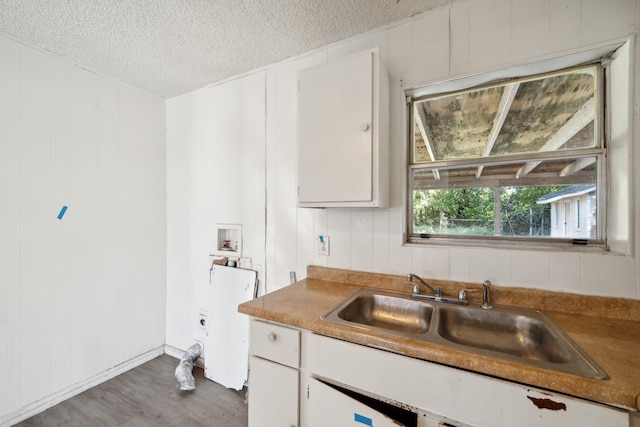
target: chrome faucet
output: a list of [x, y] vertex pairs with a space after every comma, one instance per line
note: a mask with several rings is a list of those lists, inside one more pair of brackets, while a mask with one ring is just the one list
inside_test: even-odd
[[[421, 278], [418, 276], [414, 274], [409, 274], [408, 273], [407, 278], [409, 284], [412, 283], [412, 279], [415, 278], [422, 284], [427, 288], [438, 298], [442, 296], [442, 291], [441, 287], [438, 287], [434, 288]], [[420, 294], [418, 285], [414, 283], [413, 287], [413, 291], [414, 295], [416, 295]]]
[[491, 282], [487, 280], [483, 283], [482, 288], [483, 301], [482, 306], [483, 309], [491, 309], [492, 305], [490, 304], [490, 300], [489, 289], [491, 285]]

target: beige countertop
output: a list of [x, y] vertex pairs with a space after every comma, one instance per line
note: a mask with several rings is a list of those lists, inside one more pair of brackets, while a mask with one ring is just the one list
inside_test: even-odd
[[[609, 379], [601, 380], [585, 378], [491, 357], [473, 354], [448, 347], [335, 324], [323, 321], [319, 318], [347, 296], [363, 286], [410, 292], [408, 285], [404, 284], [404, 277], [309, 266], [307, 279], [240, 305], [239, 312], [256, 317], [308, 330], [315, 333], [356, 343], [384, 349], [411, 357], [417, 358], [594, 401], [634, 410], [640, 410], [640, 301], [615, 298], [594, 297], [518, 288], [492, 286], [492, 303], [538, 309], [550, 317], [609, 375]], [[480, 284], [459, 283], [431, 280], [432, 284], [442, 286], [444, 295], [455, 296], [461, 288], [479, 288]], [[471, 301], [479, 301], [477, 292], [471, 295]]]

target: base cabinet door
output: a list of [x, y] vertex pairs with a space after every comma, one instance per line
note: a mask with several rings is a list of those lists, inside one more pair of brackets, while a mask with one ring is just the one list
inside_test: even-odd
[[[319, 335], [313, 334], [308, 339], [304, 350], [307, 354], [303, 368], [312, 375], [337, 384], [344, 384], [346, 389], [357, 390], [414, 408], [418, 411], [430, 414], [443, 425], [489, 427], [574, 427], [629, 427], [629, 413], [625, 410], [478, 374], [450, 367]], [[382, 367], [393, 375], [372, 375], [371, 372], [379, 372]]]
[[356, 400], [336, 389], [311, 377], [307, 385], [307, 397], [304, 427], [326, 427], [330, 426], [351, 427], [363, 427], [367, 426], [384, 427], [402, 427], [406, 425], [379, 412], [375, 409]]
[[299, 401], [299, 371], [289, 367], [254, 356], [250, 356], [249, 361], [250, 370], [249, 375], [248, 427], [299, 427], [298, 411]]

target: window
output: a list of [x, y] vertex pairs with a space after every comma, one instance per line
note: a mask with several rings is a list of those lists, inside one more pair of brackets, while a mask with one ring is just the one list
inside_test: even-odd
[[[415, 243], [454, 242], [534, 242], [603, 245], [605, 240], [605, 206], [606, 149], [603, 136], [604, 70], [599, 61], [587, 65], [486, 83], [464, 86], [466, 81], [440, 86], [447, 92], [438, 92], [436, 84], [426, 90], [413, 90], [408, 96], [409, 138], [410, 152], [408, 170], [408, 240]], [[570, 224], [571, 203], [577, 214], [576, 224]], [[585, 200], [588, 206], [580, 207], [580, 199]]]

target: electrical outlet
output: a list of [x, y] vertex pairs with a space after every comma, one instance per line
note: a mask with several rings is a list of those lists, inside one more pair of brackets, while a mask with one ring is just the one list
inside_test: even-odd
[[197, 319], [198, 323], [198, 326], [201, 330], [206, 332], [208, 328], [208, 310], [200, 308]]
[[317, 254], [320, 255], [328, 256], [329, 254], [329, 236], [323, 235], [321, 235], [317, 237], [316, 245], [317, 243]]

